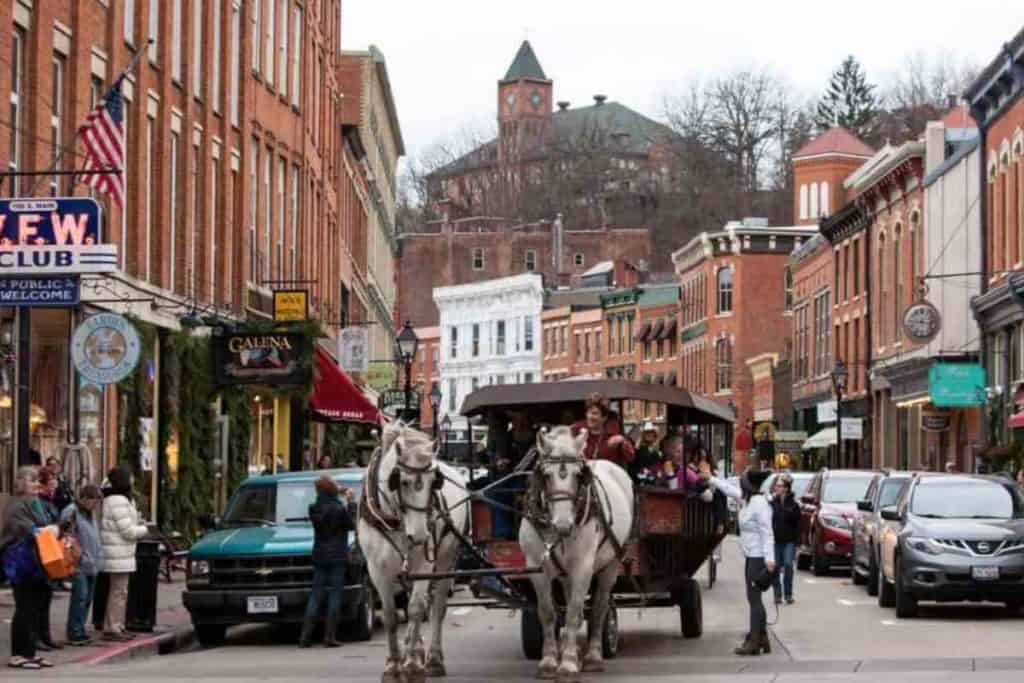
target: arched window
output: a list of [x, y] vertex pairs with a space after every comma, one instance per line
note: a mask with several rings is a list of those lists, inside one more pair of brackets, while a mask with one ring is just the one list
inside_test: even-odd
[[791, 310], [793, 299], [793, 278], [791, 269], [787, 266], [784, 270], [784, 280], [785, 302], [785, 310]]
[[810, 218], [814, 219], [819, 217], [819, 188], [818, 183], [811, 183], [810, 188]]
[[903, 309], [904, 282], [903, 277], [904, 272], [902, 248], [902, 226], [898, 224], [894, 229], [893, 242], [893, 280], [894, 302], [893, 319], [894, 323], [893, 332], [893, 339], [898, 341], [901, 337], [901, 321]]
[[916, 299], [918, 290], [921, 284], [918, 282], [919, 272], [919, 261], [921, 257], [919, 253], [920, 246], [920, 215], [916, 210], [911, 214], [910, 223], [910, 272], [911, 300]]
[[808, 189], [806, 184], [800, 186], [799, 203], [799, 218], [805, 221], [808, 217]]
[[716, 392], [730, 391], [732, 382], [732, 347], [729, 338], [721, 338], [716, 343]]
[[733, 308], [733, 272], [731, 266], [726, 266], [717, 270], [717, 282], [718, 292], [717, 311], [719, 314], [732, 312]]
[[[886, 239], [884, 233], [879, 235], [878, 244], [878, 268], [879, 290], [881, 294], [878, 301], [882, 302], [886, 301], [888, 297], [888, 275], [886, 267]], [[886, 328], [886, 316], [879, 314], [878, 321], [879, 319], [878, 328], [879, 340], [883, 346], [887, 341]], [[878, 308], [879, 312], [881, 311], [881, 303]]]
[[829, 215], [830, 210], [829, 183], [826, 181], [821, 184], [820, 191], [821, 196], [820, 203], [821, 215], [825, 216]]

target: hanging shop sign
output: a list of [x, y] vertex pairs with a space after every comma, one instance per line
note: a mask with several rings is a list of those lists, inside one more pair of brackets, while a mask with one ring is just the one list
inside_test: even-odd
[[129, 376], [137, 367], [141, 353], [142, 344], [135, 326], [123, 316], [110, 313], [100, 313], [85, 319], [76, 329], [72, 337], [71, 348], [72, 359], [79, 374], [87, 380], [97, 385], [115, 384]]
[[283, 322], [304, 321], [308, 319], [308, 290], [274, 290], [273, 295], [273, 316], [275, 321]]
[[836, 421], [837, 407], [837, 403], [834, 399], [817, 404], [817, 422], [820, 424], [834, 423]]
[[79, 280], [77, 276], [44, 276], [40, 277], [22, 277], [0, 278], [0, 306], [24, 306], [43, 307], [76, 306], [80, 300]]
[[982, 405], [986, 399], [986, 376], [984, 368], [979, 363], [966, 363], [938, 362], [929, 367], [929, 389], [932, 404], [936, 407], [968, 407]]
[[928, 301], [920, 300], [909, 306], [905, 311], [903, 317], [903, 327], [905, 335], [913, 342], [921, 344], [929, 343], [937, 336], [941, 328], [941, 316], [937, 308]]
[[342, 369], [348, 372], [356, 372], [363, 373], [367, 372], [369, 364], [368, 353], [368, 330], [364, 327], [348, 327], [341, 330], [338, 338], [339, 348], [338, 355]]
[[848, 418], [844, 417], [841, 421], [841, 435], [843, 440], [863, 440], [863, 419], [859, 418]]
[[302, 363], [309, 339], [302, 334], [240, 332], [213, 338], [216, 381], [222, 385], [242, 384], [297, 385], [306, 383], [309, 378], [308, 366]]
[[367, 373], [364, 378], [367, 384], [376, 391], [382, 391], [394, 387], [396, 376], [396, 369], [394, 361], [388, 360], [386, 361], [370, 361]]
[[11, 275], [50, 275], [110, 272], [116, 270], [118, 265], [116, 245], [101, 244], [100, 219], [100, 206], [93, 198], [60, 198], [0, 199], [0, 277]]
[[951, 417], [948, 412], [934, 411], [922, 412], [921, 419], [921, 428], [926, 431], [933, 432], [944, 432], [949, 430], [951, 422]]
[[[379, 397], [379, 406], [381, 411], [387, 416], [394, 419], [402, 415], [405, 411], [405, 403], [406, 397], [404, 389], [389, 389], [382, 392]], [[409, 411], [410, 415], [406, 416], [406, 421], [413, 420], [418, 422], [420, 413], [420, 393], [414, 389], [410, 391], [409, 402]]]

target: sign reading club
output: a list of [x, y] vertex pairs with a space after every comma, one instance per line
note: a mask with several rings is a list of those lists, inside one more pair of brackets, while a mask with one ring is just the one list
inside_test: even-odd
[[61, 275], [114, 271], [117, 266], [116, 245], [101, 245], [99, 205], [93, 198], [67, 198], [0, 199], [0, 276], [13, 275]]

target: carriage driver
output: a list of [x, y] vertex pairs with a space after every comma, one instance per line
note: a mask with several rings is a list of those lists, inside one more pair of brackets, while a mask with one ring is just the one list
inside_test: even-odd
[[622, 434], [621, 426], [616, 416], [612, 415], [607, 398], [598, 393], [591, 393], [585, 401], [585, 419], [572, 425], [572, 432], [574, 436], [585, 430], [587, 434], [587, 440], [584, 452], [585, 459], [607, 459], [626, 469], [635, 457], [635, 449], [633, 443]]

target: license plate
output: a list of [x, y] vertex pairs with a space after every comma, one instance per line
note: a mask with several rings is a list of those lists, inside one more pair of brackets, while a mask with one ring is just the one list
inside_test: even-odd
[[971, 575], [974, 580], [988, 581], [993, 580], [998, 580], [1000, 575], [999, 572], [999, 567], [995, 566], [989, 567], [972, 567]]
[[278, 598], [275, 596], [251, 596], [247, 598], [247, 612], [250, 614], [255, 614], [278, 613]]

